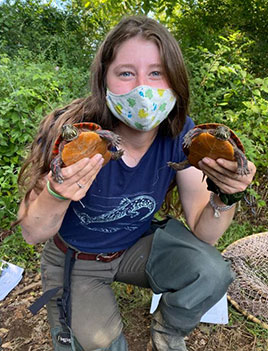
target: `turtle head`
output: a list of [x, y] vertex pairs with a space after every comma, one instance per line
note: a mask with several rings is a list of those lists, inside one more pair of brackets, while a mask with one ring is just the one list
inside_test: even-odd
[[78, 131], [76, 127], [70, 124], [67, 124], [62, 126], [62, 132], [61, 137], [62, 135], [63, 140], [68, 141], [70, 141], [78, 137]]
[[230, 130], [227, 126], [221, 125], [222, 126], [218, 126], [215, 131], [215, 136], [216, 138], [224, 141], [229, 139], [231, 134], [230, 131]]

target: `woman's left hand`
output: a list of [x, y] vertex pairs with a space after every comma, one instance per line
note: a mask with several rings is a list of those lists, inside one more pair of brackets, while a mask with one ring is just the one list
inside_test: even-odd
[[200, 168], [204, 173], [207, 176], [220, 188], [222, 192], [228, 194], [232, 194], [244, 191], [249, 185], [251, 183], [256, 172], [256, 167], [252, 162], [248, 161], [248, 165], [249, 173], [246, 175], [240, 175], [236, 173], [237, 169], [237, 164], [235, 161], [231, 161], [224, 159], [219, 159], [215, 160], [205, 157], [198, 164]]

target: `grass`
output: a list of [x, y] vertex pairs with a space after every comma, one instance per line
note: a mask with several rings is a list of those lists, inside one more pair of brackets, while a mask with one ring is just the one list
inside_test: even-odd
[[240, 239], [255, 233], [258, 233], [266, 230], [263, 226], [254, 226], [249, 222], [239, 223], [235, 221], [233, 221], [233, 222], [226, 232], [224, 234], [219, 240], [217, 246], [218, 250], [222, 252], [224, 249], [232, 243]]
[[17, 265], [25, 269], [35, 271], [39, 271], [40, 259], [40, 247], [27, 244], [22, 237], [20, 228], [17, 228], [15, 232], [5, 238], [1, 244], [0, 249], [0, 259], [4, 260]]
[[[264, 328], [258, 324], [253, 322], [249, 320], [245, 317], [231, 305], [229, 304], [228, 310], [229, 316], [229, 326], [243, 326], [243, 330], [253, 336], [256, 340], [256, 346], [260, 347], [260, 350], [267, 351], [267, 347], [268, 347], [267, 343], [268, 337], [268, 330]], [[266, 348], [261, 348], [264, 347]], [[266, 342], [266, 346], [265, 345]]]

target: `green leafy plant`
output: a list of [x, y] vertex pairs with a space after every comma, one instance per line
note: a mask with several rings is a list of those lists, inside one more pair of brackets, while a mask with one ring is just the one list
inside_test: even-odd
[[227, 124], [230, 128], [234, 129], [245, 145], [246, 153], [249, 159], [253, 161], [259, 169], [266, 169], [268, 165], [268, 153], [266, 145], [268, 134], [268, 78], [256, 78], [246, 70], [246, 59], [240, 58], [235, 34], [228, 38], [219, 38], [216, 51], [212, 52], [205, 48], [201, 47], [189, 49], [187, 53], [187, 58], [191, 81], [192, 91], [192, 96], [191, 115], [197, 123], [214, 122]]
[[15, 59], [11, 59], [6, 55], [0, 55], [0, 152], [2, 156], [0, 162], [0, 179], [1, 183], [0, 194], [0, 219], [2, 228], [8, 228], [12, 219], [14, 221], [17, 211], [17, 204], [19, 196], [17, 186], [17, 177], [21, 163], [27, 152], [27, 148], [32, 140], [41, 119], [44, 115], [52, 110], [57, 106], [63, 105], [76, 97], [85, 95], [86, 90], [88, 75], [84, 69], [61, 67], [57, 67], [54, 63], [48, 62], [42, 62], [37, 63], [30, 61], [21, 61], [20, 58]]
[[17, 265], [26, 269], [35, 270], [39, 270], [40, 254], [37, 249], [37, 248], [32, 245], [27, 244], [23, 238], [19, 229], [17, 229], [13, 234], [5, 238], [0, 247], [0, 257], [4, 260]]
[[8, 0], [0, 3], [0, 52], [8, 54], [8, 56], [14, 58], [21, 52], [31, 52], [32, 57], [39, 57], [40, 52], [46, 60], [53, 61], [58, 65], [64, 65], [70, 67], [79, 67], [88, 65], [90, 60], [91, 44], [91, 39], [94, 34], [91, 30], [92, 26], [85, 23], [81, 17], [81, 10], [75, 6], [68, 5], [63, 3], [58, 7], [54, 7], [52, 1], [46, 3], [38, 0], [18, 0], [10, 1]]
[[227, 246], [236, 241], [247, 236], [252, 235], [250, 234], [261, 232], [265, 230], [266, 229], [262, 226], [252, 227], [251, 223], [248, 221], [246, 221], [242, 224], [236, 221], [233, 221], [231, 225], [221, 238], [219, 240], [217, 244], [217, 248], [221, 251], [223, 251]]
[[4, 262], [1, 260], [0, 261], [0, 278], [2, 274], [4, 270], [4, 269], [8, 268], [8, 263]]

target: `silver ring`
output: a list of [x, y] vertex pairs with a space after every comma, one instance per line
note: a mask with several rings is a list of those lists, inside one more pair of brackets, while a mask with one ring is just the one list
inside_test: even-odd
[[78, 187], [81, 189], [85, 187], [85, 185], [83, 185], [78, 182], [77, 183]]

